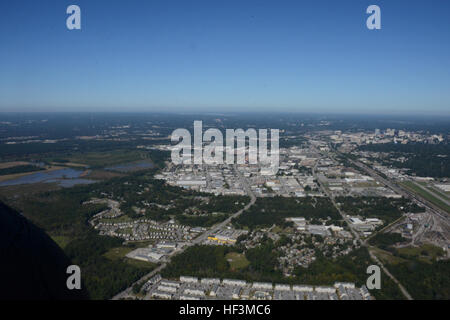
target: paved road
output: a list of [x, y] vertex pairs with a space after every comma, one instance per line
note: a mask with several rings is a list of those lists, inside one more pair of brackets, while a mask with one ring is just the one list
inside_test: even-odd
[[335, 201], [334, 196], [330, 193], [328, 189], [324, 187], [316, 175], [316, 168], [320, 160], [318, 160], [312, 170], [312, 173], [317, 182], [319, 186], [331, 201], [341, 216], [344, 221], [346, 222], [355, 238], [356, 238], [358, 242], [362, 242], [361, 241], [359, 234], [353, 228], [350, 222]]
[[[241, 182], [250, 198], [250, 202], [242, 209], [231, 215], [227, 219], [220, 223], [207, 230], [181, 249], [176, 250], [172, 256], [176, 255], [184, 251], [189, 247], [199, 244], [206, 240], [209, 235], [215, 233], [226, 226], [232, 219], [237, 217], [252, 206], [256, 201], [256, 197], [249, 186], [246, 180], [241, 173], [237, 170], [237, 166], [234, 167], [236, 171], [240, 177]], [[112, 300], [124, 299], [135, 296], [132, 293], [132, 289], [135, 284], [139, 283], [139, 284], [143, 283], [158, 273], [167, 266], [170, 261], [169, 257], [168, 261], [162, 264], [152, 271], [144, 276], [129, 287], [123, 291], [114, 296]]]
[[450, 206], [450, 201], [447, 200], [449, 199], [444, 198], [432, 188], [427, 188], [420, 184], [415, 182], [416, 181], [410, 181], [419, 188], [423, 190], [425, 192], [429, 193], [435, 197], [436, 198], [437, 198], [444, 203], [449, 206]]
[[389, 276], [394, 283], [396, 283], [403, 294], [408, 300], [413, 300], [412, 296], [409, 293], [403, 286], [388, 270], [383, 264], [369, 248], [368, 250], [371, 257], [380, 267], [384, 272], [385, 274]]
[[367, 172], [371, 176], [376, 180], [383, 184], [387, 186], [399, 194], [420, 204], [430, 211], [432, 213], [436, 215], [445, 220], [449, 218], [447, 213], [438, 207], [421, 196], [408, 190], [389, 180], [382, 177], [374, 170], [370, 168], [364, 164], [360, 162], [349, 159], [350, 162]]
[[231, 215], [227, 219], [220, 223], [216, 225], [199, 236], [186, 247], [202, 243], [210, 234], [215, 233], [220, 230], [224, 228], [227, 224], [231, 222], [232, 219], [237, 217], [252, 206], [256, 202], [256, 198], [246, 180], [235, 166], [236, 171], [240, 177], [240, 180], [251, 200], [244, 208]]
[[[396, 283], [403, 294], [408, 300], [413, 300], [412, 296], [411, 296], [399, 281], [393, 276], [379, 259], [375, 255], [370, 249], [370, 247], [367, 243], [367, 239], [363, 240], [361, 239], [358, 232], [353, 229], [352, 225], [340, 208], [336, 203], [331, 193], [329, 193], [327, 189], [320, 184], [318, 178], [317, 180], [319, 185], [331, 200], [333, 204], [347, 224], [355, 237], [360, 244], [368, 249], [369, 254], [373, 261], [379, 265], [381, 269], [385, 272], [386, 275], [392, 279], [394, 283]], [[317, 162], [313, 169], [313, 175], [315, 175], [315, 171], [318, 161]], [[331, 158], [334, 159], [330, 154], [326, 154]]]

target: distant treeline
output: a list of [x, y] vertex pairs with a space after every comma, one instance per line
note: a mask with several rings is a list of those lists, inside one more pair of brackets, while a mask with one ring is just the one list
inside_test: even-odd
[[41, 155], [42, 157], [47, 156], [54, 155], [57, 157], [69, 152], [97, 152], [110, 151], [120, 149], [130, 149], [135, 150], [137, 145], [153, 145], [165, 143], [169, 143], [169, 140], [143, 140], [121, 141], [110, 141], [88, 140], [67, 140], [54, 143], [46, 143], [2, 144], [0, 147], [0, 159], [16, 159], [32, 156]]
[[17, 166], [6, 168], [0, 169], [0, 176], [5, 175], [21, 173], [24, 173], [37, 171], [44, 170], [44, 168], [39, 167], [32, 165], [19, 165], [21, 166]]

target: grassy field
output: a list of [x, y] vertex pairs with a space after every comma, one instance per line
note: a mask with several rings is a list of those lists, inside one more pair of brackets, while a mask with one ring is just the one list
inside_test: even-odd
[[124, 247], [119, 247], [111, 248], [110, 250], [103, 254], [104, 257], [112, 261], [117, 261], [121, 260], [127, 263], [128, 264], [138, 268], [141, 268], [156, 267], [156, 264], [148, 262], [142, 261], [137, 260], [126, 257], [126, 253], [127, 254], [135, 249], [134, 248], [128, 247], [122, 246]]
[[134, 249], [127, 247], [114, 247], [116, 248], [112, 248], [102, 255], [110, 260], [115, 260], [125, 258], [125, 255], [132, 251]]
[[391, 252], [389, 252], [375, 247], [371, 247], [371, 251], [384, 262], [393, 265], [406, 262], [410, 260], [418, 260], [423, 262], [430, 263], [436, 260], [436, 259], [444, 254], [444, 252], [442, 248], [435, 246], [431, 244], [424, 244], [419, 247], [415, 247], [411, 246], [400, 248], [395, 249], [396, 252], [394, 256]]
[[230, 264], [231, 269], [233, 270], [237, 270], [242, 269], [248, 266], [250, 263], [246, 258], [244, 254], [242, 254], [234, 252], [229, 252], [225, 257]]
[[395, 264], [393, 265], [400, 263], [408, 261], [402, 258], [398, 257], [397, 257], [393, 255], [389, 252], [378, 248], [373, 247], [369, 249], [381, 260], [386, 263], [391, 264]]
[[63, 250], [67, 245], [72, 239], [72, 238], [65, 236], [63, 236], [51, 235], [51, 238], [60, 246]]
[[437, 206], [449, 213], [450, 213], [450, 206], [449, 206], [429, 192], [426, 191], [421, 188], [413, 183], [414, 182], [406, 181], [401, 183], [401, 185], [414, 192], [420, 195]]
[[425, 188], [430, 190], [430, 192], [432, 192], [447, 200], [450, 200], [449, 195], [450, 194], [447, 194], [442, 190], [436, 187], [432, 184], [425, 182], [419, 181], [415, 182], [415, 183]]
[[277, 226], [276, 226], [271, 230], [273, 233], [279, 233], [283, 232], [283, 229], [281, 227]]
[[435, 193], [439, 195], [441, 197], [447, 200], [448, 201], [450, 201], [450, 193], [447, 193], [440, 189], [436, 187], [427, 187], [430, 189]]
[[403, 257], [409, 259], [418, 259], [424, 262], [430, 262], [443, 255], [444, 253], [443, 249], [439, 247], [429, 244], [424, 244], [419, 247], [406, 247], [397, 249], [398, 254]]

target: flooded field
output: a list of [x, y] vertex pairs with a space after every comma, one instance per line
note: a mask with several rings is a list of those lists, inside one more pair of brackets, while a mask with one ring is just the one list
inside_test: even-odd
[[0, 182], [0, 186], [9, 186], [25, 184], [44, 183], [57, 183], [63, 187], [71, 187], [78, 184], [85, 184], [94, 183], [94, 180], [84, 179], [82, 178], [84, 171], [70, 168], [64, 168], [55, 170], [34, 173], [9, 180]]

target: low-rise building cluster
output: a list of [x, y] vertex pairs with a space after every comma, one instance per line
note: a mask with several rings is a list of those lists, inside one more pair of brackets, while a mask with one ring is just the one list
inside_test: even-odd
[[186, 276], [182, 276], [177, 280], [172, 280], [164, 279], [157, 275], [142, 286], [145, 290], [147, 299], [199, 300], [230, 300], [234, 299], [239, 300], [369, 300], [373, 299], [366, 287], [357, 288], [354, 283], [347, 283], [337, 282], [332, 286], [288, 285], [290, 284], [276, 284], [261, 282], [255, 282], [251, 283], [244, 280], [232, 279], [205, 278], [199, 279], [195, 277]]

